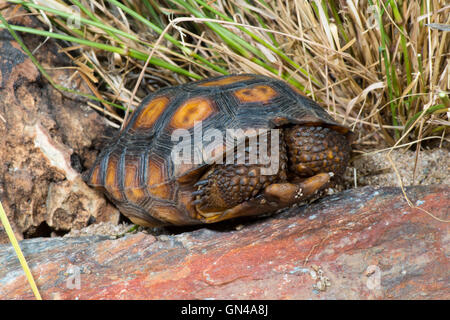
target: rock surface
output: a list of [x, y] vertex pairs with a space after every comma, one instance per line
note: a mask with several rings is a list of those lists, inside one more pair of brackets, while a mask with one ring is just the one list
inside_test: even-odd
[[[21, 241], [21, 245], [41, 293], [44, 299], [356, 299], [450, 299], [449, 224], [438, 219], [449, 221], [450, 189], [448, 185], [408, 187], [405, 191], [415, 208], [410, 207], [399, 188], [379, 188], [366, 187], [347, 191], [328, 197], [308, 206], [294, 208], [273, 216], [234, 224], [223, 224], [208, 226], [172, 235], [155, 236], [144, 233], [130, 234], [115, 240], [102, 236], [71, 238], [40, 238]], [[7, 299], [32, 299], [33, 295], [11, 247], [5, 244], [0, 246], [0, 297]]]
[[[82, 181], [79, 173], [76, 169], [78, 160], [78, 171], [91, 163], [80, 163], [79, 159], [87, 161], [96, 157], [92, 149], [96, 139], [105, 134], [106, 125], [102, 117], [78, 100], [65, 97], [50, 85], [6, 29], [1, 29], [0, 35], [0, 198], [18, 239], [48, 233], [52, 230], [67, 230], [84, 227], [91, 221], [118, 221], [119, 213], [113, 206], [106, 202], [103, 196], [91, 189]], [[76, 90], [89, 92], [78, 72], [65, 68], [70, 65], [70, 61], [57, 51], [57, 45], [50, 39], [35, 53], [35, 57], [50, 74], [55, 81], [64, 82], [64, 86]], [[30, 16], [10, 13], [17, 17], [8, 22], [33, 27], [39, 27]], [[43, 38], [22, 34], [25, 44], [32, 50], [40, 45]], [[0, 242], [6, 241], [0, 226]], [[8, 18], [8, 10], [1, 12]]]

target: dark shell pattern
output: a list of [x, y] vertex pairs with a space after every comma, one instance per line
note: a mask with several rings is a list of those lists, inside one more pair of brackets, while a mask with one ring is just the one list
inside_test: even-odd
[[290, 124], [308, 124], [317, 123], [345, 133], [349, 130], [335, 122], [323, 108], [283, 81], [260, 75], [243, 74], [218, 77], [161, 89], [146, 97], [132, 115], [122, 131], [101, 152], [94, 165], [83, 177], [88, 184], [101, 190], [127, 215], [146, 220], [153, 219], [148, 217], [149, 213], [155, 220], [155, 226], [160, 219], [166, 220], [172, 217], [175, 224], [183, 224], [198, 223], [195, 217], [189, 217], [184, 213], [196, 211], [190, 206], [192, 185], [207, 168], [206, 164], [176, 165], [172, 161], [171, 150], [178, 141], [172, 141], [171, 135], [175, 129], [185, 129], [192, 133], [194, 125], [197, 121], [202, 121], [202, 130], [217, 129], [223, 132], [228, 129], [266, 128], [270, 129]]

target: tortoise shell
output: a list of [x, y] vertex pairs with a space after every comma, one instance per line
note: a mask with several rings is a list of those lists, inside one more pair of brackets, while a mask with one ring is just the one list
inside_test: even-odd
[[[201, 122], [203, 132], [209, 129], [217, 129], [224, 133], [227, 129], [276, 128], [292, 124], [321, 125], [346, 135], [350, 134], [349, 129], [335, 122], [321, 106], [299, 93], [297, 89], [282, 81], [261, 75], [243, 74], [211, 78], [204, 80], [161, 89], [147, 96], [133, 113], [121, 132], [101, 151], [92, 168], [84, 174], [85, 181], [91, 186], [103, 191], [118, 208], [135, 223], [153, 226], [167, 224], [185, 225], [209, 222], [196, 213], [192, 200], [193, 185], [211, 164], [206, 163], [178, 164], [173, 161], [172, 150], [180, 142], [171, 138], [176, 130], [186, 130], [194, 135], [194, 125]], [[202, 147], [195, 146], [193, 138], [190, 142], [195, 152], [203, 153]], [[223, 147], [217, 154], [225, 152]]]

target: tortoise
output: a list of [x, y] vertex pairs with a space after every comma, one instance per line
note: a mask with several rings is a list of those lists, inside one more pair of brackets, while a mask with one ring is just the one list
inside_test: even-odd
[[305, 200], [328, 185], [333, 176], [341, 176], [349, 160], [353, 133], [346, 127], [334, 121], [330, 115], [315, 102], [301, 94], [299, 90], [283, 81], [266, 76], [250, 74], [240, 74], [209, 78], [204, 80], [161, 89], [147, 96], [132, 114], [120, 133], [100, 152], [91, 169], [82, 174], [84, 179], [90, 186], [102, 191], [133, 223], [146, 226], [185, 225], [216, 222], [237, 217], [272, 213]]

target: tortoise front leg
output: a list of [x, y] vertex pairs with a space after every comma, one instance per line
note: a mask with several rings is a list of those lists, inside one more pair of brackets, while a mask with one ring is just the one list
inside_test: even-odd
[[[221, 212], [234, 207], [256, 196], [271, 184], [280, 181], [280, 174], [272, 175], [262, 175], [260, 165], [216, 165], [201, 178], [195, 185], [199, 189], [193, 192], [195, 199], [193, 202], [200, 214], [207, 214]], [[283, 173], [286, 166], [286, 164], [283, 164]], [[283, 176], [285, 180], [285, 174]]]
[[332, 173], [321, 173], [297, 183], [278, 183], [272, 184], [266, 187], [261, 194], [229, 209], [220, 212], [206, 212], [200, 213], [200, 219], [207, 223], [212, 223], [243, 216], [251, 216], [266, 213], [274, 212], [280, 209], [285, 208], [302, 201], [308, 198], [316, 192], [324, 188], [328, 183], [333, 175]]
[[[250, 146], [245, 149], [245, 164], [239, 164], [240, 157], [236, 151], [234, 155], [234, 164], [216, 164], [211, 167], [209, 171], [205, 173], [195, 185], [198, 189], [193, 192], [194, 199], [193, 203], [200, 214], [206, 216], [231, 209], [257, 196], [268, 186], [275, 183], [280, 183], [287, 180], [287, 157], [286, 146], [282, 134], [280, 134], [278, 166], [278, 171], [270, 175], [266, 175], [263, 169], [270, 167], [270, 164], [249, 164], [250, 152], [256, 152], [259, 148], [259, 143], [269, 141], [267, 136], [261, 140], [260, 137], [256, 146]], [[268, 148], [269, 157], [271, 148]]]
[[265, 188], [264, 193], [265, 198], [269, 201], [275, 202], [279, 203], [281, 207], [287, 207], [304, 200], [325, 187], [331, 178], [334, 174], [332, 172], [328, 173], [321, 173], [306, 179], [301, 182], [296, 184], [290, 183], [282, 183], [272, 184]]

